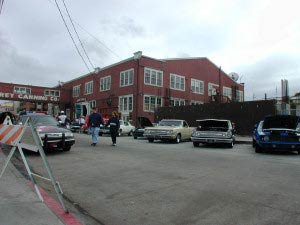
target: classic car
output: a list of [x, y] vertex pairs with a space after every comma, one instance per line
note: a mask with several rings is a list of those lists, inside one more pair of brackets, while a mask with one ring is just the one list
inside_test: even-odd
[[146, 127], [152, 127], [154, 126], [150, 120], [146, 117], [138, 117], [138, 120], [139, 126], [135, 128], [134, 132], [133, 130], [133, 135], [134, 139], [137, 139], [139, 137], [144, 137], [144, 132]]
[[194, 147], [198, 147], [200, 143], [207, 144], [218, 143], [225, 144], [229, 147], [232, 148], [234, 144], [235, 140], [235, 132], [233, 128], [232, 124], [230, 120], [208, 119], [204, 119], [206, 120], [197, 120], [198, 126], [193, 132], [191, 136], [191, 139], [193, 142]]
[[264, 118], [265, 119], [256, 125], [253, 134], [253, 144], [256, 153], [260, 153], [265, 150], [292, 151], [297, 151], [300, 155], [300, 117], [296, 116], [286, 115], [277, 115], [273, 116], [268, 116]]
[[180, 143], [182, 139], [183, 140], [189, 140], [191, 136], [191, 134], [194, 128], [190, 127], [189, 127], [188, 123], [184, 120], [166, 119], [162, 119], [156, 127], [151, 127], [145, 128], [144, 135], [148, 140], [150, 142], [154, 142], [154, 140], [173, 140], [177, 143]]
[[61, 149], [65, 151], [70, 151], [71, 147], [75, 142], [74, 136], [73, 133], [66, 129], [61, 127], [60, 126], [59, 122], [53, 117], [49, 115], [39, 114], [31, 114], [27, 115], [23, 115], [21, 118], [21, 123], [24, 125], [28, 117], [30, 117], [32, 125], [36, 128], [38, 132], [43, 144], [43, 148], [46, 150], [59, 149]]
[[[131, 136], [135, 128], [131, 123], [126, 121], [120, 120], [120, 128], [118, 134], [118, 136], [120, 136], [124, 134], [129, 135], [127, 136]], [[100, 126], [99, 135], [102, 136], [104, 134], [110, 134], [110, 130], [108, 125], [107, 127], [102, 125]]]

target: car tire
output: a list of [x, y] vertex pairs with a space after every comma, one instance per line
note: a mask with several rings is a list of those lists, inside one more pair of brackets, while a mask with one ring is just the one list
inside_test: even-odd
[[137, 139], [137, 136], [132, 137], [135, 139]]
[[131, 130], [128, 134], [128, 136], [132, 136], [132, 132], [133, 133]]
[[300, 155], [300, 151], [298, 151], [299, 156]]
[[256, 143], [254, 139], [252, 141], [252, 147], [255, 148], [256, 147]]
[[193, 142], [193, 146], [195, 147], [199, 147], [199, 142]]
[[255, 153], [262, 153], [262, 150], [260, 146], [258, 145], [256, 145], [255, 148]]
[[149, 143], [153, 143], [154, 141], [154, 139], [153, 138], [149, 138], [148, 141]]
[[103, 134], [104, 133], [99, 133], [99, 136], [102, 136]]
[[71, 150], [71, 146], [65, 146], [63, 149], [63, 151], [70, 151]]
[[176, 136], [175, 143], [177, 143], [177, 144], [181, 142], [181, 134], [177, 134]]

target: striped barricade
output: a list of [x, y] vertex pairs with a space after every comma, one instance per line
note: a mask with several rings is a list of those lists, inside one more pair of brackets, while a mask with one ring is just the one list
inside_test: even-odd
[[0, 127], [0, 143], [6, 144], [7, 145], [16, 146], [18, 143], [22, 135], [22, 132], [24, 128], [24, 126], [18, 125], [9, 125], [1, 124]]

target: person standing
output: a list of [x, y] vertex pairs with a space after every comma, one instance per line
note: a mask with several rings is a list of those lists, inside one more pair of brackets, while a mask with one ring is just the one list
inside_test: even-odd
[[99, 134], [100, 126], [102, 123], [104, 126], [104, 122], [101, 114], [97, 112], [97, 108], [95, 107], [93, 107], [92, 110], [92, 112], [89, 117], [88, 122], [88, 127], [90, 128], [90, 132], [92, 136], [92, 146], [96, 146], [96, 145], [98, 142], [98, 138]]
[[116, 146], [116, 137], [117, 137], [120, 126], [119, 118], [118, 117], [118, 113], [115, 111], [113, 111], [112, 114], [112, 116], [108, 121], [106, 125], [106, 126], [110, 125], [110, 132], [112, 141], [112, 145], [115, 146]]
[[59, 116], [58, 117], [59, 120], [62, 126], [65, 126], [66, 124], [66, 120], [67, 116], [65, 115], [64, 111], [61, 111]]

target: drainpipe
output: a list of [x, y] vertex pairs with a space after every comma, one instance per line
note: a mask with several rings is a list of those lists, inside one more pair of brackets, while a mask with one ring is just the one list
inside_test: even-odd
[[138, 66], [137, 70], [136, 81], [137, 81], [136, 88], [136, 99], [135, 103], [136, 101], [135, 108], [135, 125], [137, 125], [138, 117], [139, 103], [138, 98], [139, 100], [139, 80], [140, 64], [140, 60], [142, 56], [142, 51], [139, 51], [134, 53], [134, 60], [137, 60], [137, 68]]

